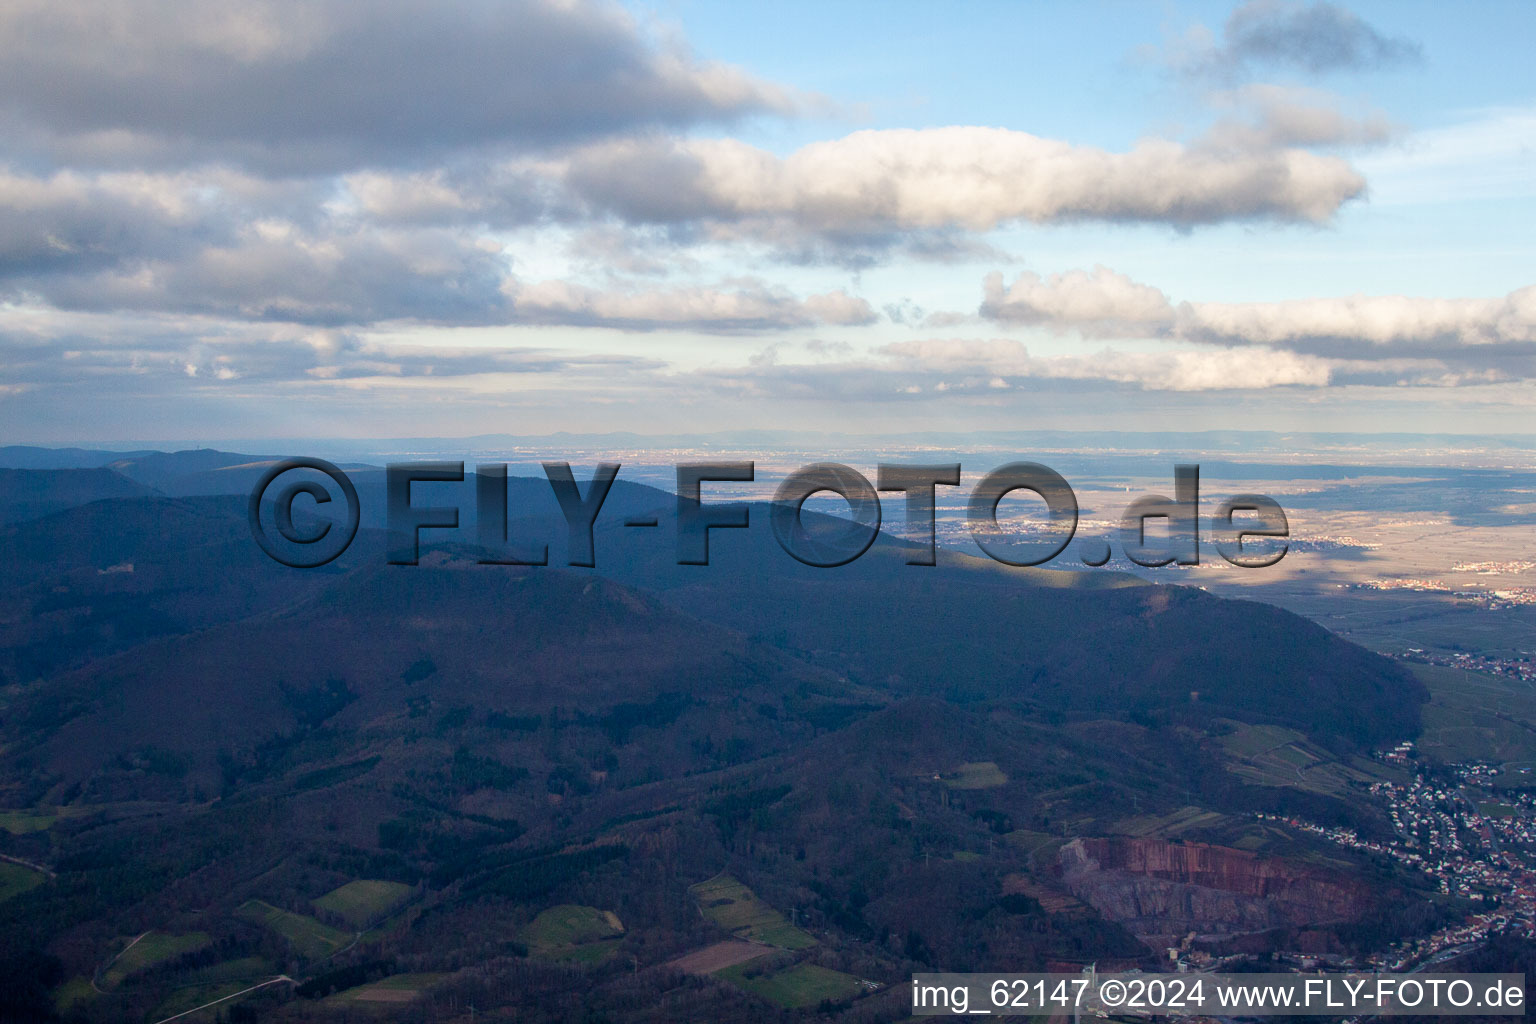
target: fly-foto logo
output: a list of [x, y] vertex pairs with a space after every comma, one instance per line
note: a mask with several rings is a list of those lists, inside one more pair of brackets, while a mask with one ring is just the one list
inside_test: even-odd
[[[879, 464], [874, 484], [857, 470], [839, 463], [814, 463], [789, 474], [779, 485], [768, 510], [769, 526], [783, 551], [805, 565], [830, 568], [853, 563], [872, 546], [885, 519], [880, 494], [903, 495], [908, 565], [935, 565], [937, 488], [960, 486], [961, 464]], [[347, 473], [323, 459], [303, 458], [280, 461], [265, 473], [250, 496], [247, 514], [254, 539], [272, 559], [300, 569], [329, 564], [352, 544], [362, 515], [358, 493]], [[976, 544], [992, 559], [1013, 566], [1040, 566], [1064, 554], [1076, 535], [1080, 520], [1077, 496], [1065, 478], [1042, 463], [1019, 461], [992, 469], [973, 488], [967, 504], [967, 527]], [[1174, 495], [1145, 494], [1132, 501], [1120, 519], [1119, 538], [1126, 559], [1145, 567], [1199, 564], [1201, 527], [1199, 465], [1174, 466]], [[754, 462], [691, 462], [676, 466], [676, 556], [678, 565], [709, 565], [711, 531], [750, 528], [752, 510], [747, 502], [706, 500], [706, 485], [755, 482]], [[461, 515], [458, 505], [416, 505], [413, 484], [467, 484], [464, 462], [391, 463], [384, 472], [389, 564], [417, 565], [422, 531], [458, 529]], [[1221, 501], [1209, 523], [1210, 536], [1221, 558], [1241, 568], [1275, 565], [1286, 553], [1289, 524], [1282, 506], [1263, 494], [1239, 494]], [[594, 527], [621, 468], [618, 463], [600, 463], [583, 488], [566, 462], [545, 462], [542, 466], [568, 530], [568, 565], [596, 566]], [[506, 464], [480, 464], [463, 498], [474, 501], [477, 543], [485, 564], [547, 565], [548, 541], [516, 553], [508, 549], [508, 477]], [[1046, 527], [1021, 534], [999, 520], [1001, 500], [1016, 492], [1031, 492], [1046, 505]], [[848, 506], [848, 518], [818, 516], [814, 530], [807, 525], [804, 505], [822, 492], [838, 495]], [[341, 521], [311, 514], [301, 527], [295, 520], [295, 506], [305, 497], [318, 509], [333, 502], [333, 487], [346, 506]], [[1074, 553], [1085, 566], [1103, 566], [1113, 557], [1110, 542], [1100, 538], [1082, 540]], [[657, 516], [627, 518], [625, 526], [657, 527]], [[1263, 549], [1244, 548], [1250, 537], [1268, 541]]]

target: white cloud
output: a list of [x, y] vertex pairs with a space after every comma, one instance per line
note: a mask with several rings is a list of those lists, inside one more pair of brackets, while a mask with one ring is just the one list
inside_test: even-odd
[[941, 375], [961, 375], [962, 383], [986, 377], [986, 387], [995, 387], [996, 379], [1061, 380], [1092, 381], [1135, 385], [1149, 391], [1261, 390], [1281, 386], [1323, 387], [1329, 383], [1331, 370], [1329, 360], [1289, 352], [1261, 349], [1207, 349], [1146, 353], [1107, 349], [1088, 355], [1035, 356], [1020, 342], [1009, 340], [929, 340], [892, 343], [879, 351], [904, 367]]
[[507, 269], [497, 247], [456, 232], [430, 228], [406, 230], [328, 224], [318, 232], [281, 219], [254, 221], [235, 235], [166, 256], [143, 256], [94, 272], [80, 272], [16, 277], [10, 284], [11, 294], [42, 300], [59, 309], [207, 314], [242, 321], [276, 320], [315, 324], [364, 324], [396, 319], [443, 323], [504, 323], [507, 309], [500, 289]]
[[1216, 109], [1227, 112], [1206, 134], [1205, 143], [1220, 148], [1267, 150], [1278, 147], [1354, 146], [1382, 144], [1394, 135], [1394, 127], [1383, 112], [1367, 109], [1352, 114], [1343, 110], [1340, 98], [1321, 90], [1276, 84], [1256, 83], [1212, 94], [1207, 99]]
[[833, 291], [808, 297], [804, 303], [806, 310], [822, 324], [849, 326], [872, 324], [880, 319], [866, 300], [853, 296], [842, 290]]
[[1220, 42], [1203, 26], [1186, 33], [1171, 55], [1171, 64], [1188, 74], [1235, 78], [1259, 68], [1286, 69], [1309, 73], [1358, 72], [1421, 62], [1422, 48], [1413, 40], [1382, 32], [1347, 9], [1329, 2], [1304, 3], [1293, 0], [1247, 0], [1232, 11], [1223, 27]]
[[743, 281], [732, 287], [687, 287], [653, 290], [615, 288], [599, 289], [562, 280], [524, 284], [509, 282], [514, 318], [517, 323], [607, 327], [633, 331], [684, 329], [713, 333], [733, 333], [778, 330], [822, 324], [867, 324], [878, 318], [867, 302], [839, 290], [801, 300], [786, 290], [754, 281]]
[[499, 147], [528, 150], [637, 130], [674, 129], [769, 111], [788, 112], [797, 101], [789, 92], [737, 70], [654, 45], [618, 4], [583, 0], [507, 0], [495, 3], [433, 0], [306, 0], [278, 3], [267, 0], [11, 0], [0, 7], [0, 95], [6, 96], [9, 144], [77, 162], [234, 163], [279, 170], [342, 171], [369, 165], [417, 164], [424, 156]]
[[1493, 298], [1447, 298], [1361, 295], [1254, 303], [1172, 302], [1162, 291], [1100, 266], [1090, 272], [1075, 270], [1045, 278], [1027, 271], [1006, 287], [1001, 274], [993, 273], [984, 280], [981, 315], [992, 320], [1076, 331], [1086, 336], [1173, 338], [1226, 345], [1268, 345], [1364, 358], [1395, 355], [1409, 349], [1444, 355], [1481, 347], [1536, 345], [1536, 285]]
[[869, 130], [806, 146], [783, 158], [736, 140], [618, 139], [582, 148], [563, 163], [548, 165], [576, 193], [596, 206], [636, 222], [712, 222], [722, 231], [770, 231], [775, 223], [788, 222], [801, 232], [832, 235], [953, 229], [984, 231], [1017, 221], [1044, 223], [1080, 221], [1153, 222], [1185, 226], [1231, 221], [1268, 220], [1326, 223], [1344, 203], [1364, 193], [1365, 180], [1343, 160], [1298, 149], [1225, 151], [1148, 138], [1122, 154], [999, 128], [950, 127], [914, 130]]
[[127, 256], [174, 251], [196, 240], [215, 213], [181, 181], [171, 177], [133, 172], [97, 175], [62, 170], [42, 177], [0, 169], [0, 277], [77, 270], [111, 264]]
[[1230, 344], [1256, 344], [1285, 346], [1363, 343], [1378, 349], [1427, 348], [1442, 352], [1449, 348], [1536, 343], [1536, 285], [1496, 298], [1427, 298], [1400, 296], [1356, 296], [1261, 303], [1185, 303], [1179, 309], [1178, 335]]
[[117, 392], [131, 380], [140, 386], [164, 389], [170, 378], [189, 378], [211, 387], [237, 383], [270, 385], [319, 380], [352, 381], [375, 378], [452, 380], [487, 375], [633, 375], [661, 369], [665, 364], [644, 354], [607, 354], [557, 350], [524, 345], [464, 345], [451, 341], [428, 344], [374, 338], [348, 330], [279, 323], [232, 324], [219, 318], [49, 312], [31, 312], [12, 328], [0, 330], [0, 364], [17, 387], [61, 386]]
[[1012, 284], [1005, 287], [1002, 273], [993, 272], [984, 279], [984, 298], [980, 312], [984, 317], [1023, 324], [1039, 324], [1058, 329], [1074, 329], [1088, 335], [1107, 334], [1121, 337], [1141, 333], [1160, 333], [1172, 324], [1175, 310], [1164, 293], [1100, 265], [1089, 272], [1074, 270], [1044, 278], [1032, 272], [1021, 273]]

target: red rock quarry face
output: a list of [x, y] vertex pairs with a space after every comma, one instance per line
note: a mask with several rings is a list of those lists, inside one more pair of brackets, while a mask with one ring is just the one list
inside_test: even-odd
[[1369, 891], [1361, 881], [1287, 859], [1261, 857], [1247, 851], [1203, 844], [1178, 844], [1160, 840], [1108, 837], [1076, 839], [1062, 848], [1058, 859], [1064, 881], [1073, 894], [1153, 945], [1194, 932], [1204, 938], [1219, 939], [1277, 929], [1337, 923], [1359, 917], [1369, 906]]

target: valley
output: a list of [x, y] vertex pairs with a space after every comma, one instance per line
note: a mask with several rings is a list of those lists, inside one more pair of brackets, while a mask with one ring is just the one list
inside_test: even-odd
[[[956, 554], [931, 570], [908, 567], [894, 538], [834, 576], [779, 558], [766, 531], [740, 531], [699, 573], [598, 530], [599, 570], [482, 566], [472, 545], [427, 543], [418, 567], [383, 566], [383, 535], [368, 526], [340, 563], [306, 574], [253, 557], [237, 500], [106, 497], [6, 527], [0, 540], [15, 570], [0, 595], [14, 632], [0, 714], [0, 930], [14, 998], [66, 1020], [326, 1020], [383, 1007], [400, 1019], [456, 1020], [497, 1011], [535, 1022], [594, 1012], [638, 1020], [760, 1020], [799, 1014], [867, 1022], [905, 1019], [904, 982], [915, 970], [1075, 970], [1084, 963], [1162, 969], [1171, 951], [1189, 963], [1374, 962], [1396, 950], [1476, 949], [1528, 935], [1528, 916], [1487, 917], [1487, 902], [1390, 853], [1401, 827], [1388, 800], [1421, 771], [1458, 771], [1472, 748], [1495, 752], [1512, 792], [1480, 802], [1524, 813], [1517, 780], [1536, 765], [1536, 702], [1518, 679], [1382, 658], [1282, 610], [1125, 575], [1016, 570]], [[617, 500], [668, 514], [640, 487]], [[1411, 738], [1420, 768], [1387, 756]], [[122, 607], [145, 624], [124, 633]]]

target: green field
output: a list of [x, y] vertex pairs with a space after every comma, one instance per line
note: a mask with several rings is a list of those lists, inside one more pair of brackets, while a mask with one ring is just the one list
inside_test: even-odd
[[1122, 819], [1111, 826], [1114, 833], [1142, 838], [1157, 838], [1200, 841], [1261, 853], [1278, 853], [1295, 845], [1295, 835], [1289, 831], [1247, 818], [1220, 813], [1189, 804], [1162, 815], [1143, 814]]
[[59, 815], [53, 811], [33, 810], [0, 810], [0, 829], [17, 835], [44, 830], [51, 827], [58, 819]]
[[26, 809], [0, 810], [0, 828], [13, 834], [24, 834], [48, 829], [61, 820], [85, 816], [95, 812], [98, 808], [90, 806], [65, 806], [63, 807], [42, 807]]
[[615, 955], [620, 945], [620, 939], [610, 939], [580, 945], [549, 955], [550, 959], [563, 962], [589, 966], [601, 963]]
[[77, 976], [61, 984], [54, 994], [54, 1005], [60, 1013], [66, 1012], [75, 1005], [88, 1002], [96, 997], [98, 993], [93, 989], [88, 978], [81, 976]]
[[150, 932], [128, 947], [114, 960], [101, 978], [103, 988], [113, 988], [135, 974], [209, 945], [211, 939], [206, 933], [198, 932], [175, 935], [158, 932]]
[[423, 993], [449, 976], [441, 973], [409, 973], [396, 975], [374, 982], [343, 991], [327, 998], [324, 1002], [357, 1006], [373, 1005], [382, 1010], [414, 1001]]
[[191, 971], [186, 975], [184, 983], [190, 985], [208, 985], [230, 981], [243, 981], [249, 984], [268, 979], [278, 973], [270, 962], [260, 956], [249, 956], [214, 964]]
[[[265, 980], [272, 975], [254, 980], [240, 980], [187, 986], [178, 988], [155, 1008], [149, 1019], [157, 1021], [224, 998]], [[223, 1018], [215, 1016], [240, 1001], [232, 1000], [209, 1008], [201, 1014], [182, 1017], [184, 1021], [209, 1021]]]
[[397, 882], [372, 880], [354, 880], [312, 901], [316, 908], [336, 915], [355, 928], [362, 928], [395, 912], [412, 898], [413, 887]]
[[1234, 727], [1234, 731], [1219, 738], [1221, 745], [1230, 754], [1237, 757], [1251, 757], [1263, 754], [1281, 745], [1305, 739], [1300, 732], [1275, 725], [1251, 725], [1234, 721], [1227, 723]]
[[1354, 757], [1345, 762], [1313, 744], [1297, 731], [1273, 725], [1253, 725], [1230, 721], [1231, 732], [1219, 738], [1220, 745], [1233, 760], [1230, 770], [1244, 780], [1261, 785], [1290, 787], [1332, 796], [1342, 796], [1358, 786], [1396, 777], [1392, 771], [1363, 757]]
[[624, 933], [622, 922], [613, 912], [585, 906], [567, 904], [548, 908], [523, 929], [521, 937], [535, 955], [548, 959], [569, 960], [582, 963], [595, 963], [607, 958], [617, 948], [618, 940]]
[[302, 955], [312, 960], [326, 958], [348, 944], [352, 939], [347, 934], [309, 917], [282, 910], [258, 900], [249, 900], [236, 910], [235, 915], [242, 919], [265, 927], [286, 939]]
[[1418, 741], [1419, 752], [1429, 759], [1445, 762], [1481, 759], [1503, 764], [1519, 764], [1530, 768], [1536, 761], [1536, 694], [1528, 687], [1508, 679], [1448, 667], [1413, 664], [1409, 666], [1431, 691], [1431, 701], [1423, 708], [1424, 730]]
[[1227, 841], [1227, 845], [1252, 852], [1271, 852], [1278, 846], [1289, 846], [1294, 840], [1294, 835], [1287, 830], [1265, 823], [1249, 822], [1244, 824], [1237, 836]]
[[45, 882], [47, 876], [30, 868], [6, 861], [0, 861], [0, 901], [6, 900], [35, 888]]
[[974, 790], [999, 787], [1007, 783], [1008, 779], [995, 762], [962, 763], [956, 770], [946, 775], [943, 780], [944, 784], [952, 789], [963, 790]]
[[1227, 821], [1225, 815], [1193, 805], [1180, 808], [1165, 815], [1139, 815], [1124, 819], [1115, 824], [1115, 832], [1137, 837], [1171, 837], [1194, 829], [1209, 828]]
[[812, 936], [787, 922], [779, 912], [756, 897], [749, 888], [730, 876], [723, 874], [691, 887], [690, 891], [697, 901], [702, 912], [707, 918], [738, 937], [788, 949], [805, 949], [817, 944]]
[[1054, 861], [1059, 848], [1068, 840], [1054, 834], [1023, 829], [1017, 829], [1004, 836], [1006, 843], [1021, 849], [1032, 862]]
[[862, 984], [852, 976], [812, 964], [800, 964], [776, 973], [756, 975], [750, 962], [732, 966], [716, 972], [715, 976], [787, 1009], [799, 1009], [817, 1006], [824, 1000], [838, 1001], [851, 999], [862, 991]]

